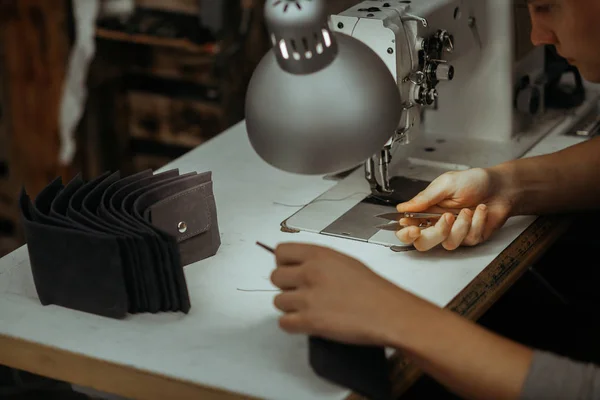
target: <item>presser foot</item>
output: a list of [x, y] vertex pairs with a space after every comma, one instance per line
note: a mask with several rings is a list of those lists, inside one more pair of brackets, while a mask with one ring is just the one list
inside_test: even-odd
[[381, 196], [383, 197], [392, 195], [394, 191], [391, 185], [389, 175], [389, 169], [388, 167], [391, 160], [391, 157], [389, 149], [384, 149], [379, 159], [378, 168], [380, 179], [378, 180], [375, 173], [375, 161], [373, 156], [365, 163], [365, 178], [369, 184], [371, 190], [371, 194], [375, 196]]

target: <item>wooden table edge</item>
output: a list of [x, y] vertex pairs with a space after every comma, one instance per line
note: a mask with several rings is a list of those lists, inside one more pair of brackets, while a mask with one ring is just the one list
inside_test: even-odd
[[[124, 365], [110, 362], [29, 341], [22, 339], [0, 334], [0, 364], [10, 367], [104, 392], [137, 399], [161, 399], [166, 398], [189, 399], [236, 399], [253, 397], [174, 378]], [[470, 319], [476, 320], [495, 303], [498, 299], [526, 270], [568, 227], [573, 218], [561, 216], [539, 217], [501, 253], [464, 289], [446, 307]], [[392, 359], [392, 381], [394, 385], [394, 393], [397, 398], [408, 389], [422, 374], [414, 365], [408, 362], [399, 355], [394, 355]], [[353, 400], [362, 399], [360, 395], [352, 394], [346, 398]], [[497, 280], [499, 271], [502, 279]]]
[[0, 364], [39, 375], [108, 393], [135, 399], [154, 399], [161, 400], [167, 398], [225, 400], [245, 398], [254, 400], [254, 397], [238, 394], [225, 390], [174, 378], [125, 365], [102, 360], [53, 347], [6, 335], [0, 334]]

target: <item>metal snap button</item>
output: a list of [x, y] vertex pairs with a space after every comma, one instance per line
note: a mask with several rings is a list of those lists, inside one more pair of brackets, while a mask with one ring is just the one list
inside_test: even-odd
[[177, 226], [180, 233], [185, 233], [187, 229], [187, 225], [186, 223], [182, 221], [183, 222], [179, 222]]

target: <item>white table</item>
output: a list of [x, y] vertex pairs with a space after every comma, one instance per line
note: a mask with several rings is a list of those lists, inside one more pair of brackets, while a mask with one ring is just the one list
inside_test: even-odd
[[[295, 210], [274, 203], [305, 204], [336, 184], [318, 177], [297, 176], [276, 170], [260, 160], [249, 145], [244, 124], [240, 123], [162, 169], [179, 168], [181, 172], [212, 170], [222, 245], [215, 257], [187, 266], [185, 272], [193, 307], [189, 314], [169, 313], [130, 316], [125, 320], [113, 320], [54, 306], [40, 306], [31, 277], [26, 246], [0, 259], [0, 363], [104, 391], [137, 398], [204, 398], [255, 397], [275, 399], [342, 399], [351, 394], [315, 376], [308, 363], [307, 337], [299, 335], [288, 335], [279, 329], [277, 323], [278, 313], [271, 303], [275, 294], [268, 278], [274, 266], [272, 256], [254, 244], [258, 240], [270, 245], [286, 241], [303, 241], [329, 246], [358, 258], [384, 277], [442, 307], [447, 306], [485, 270], [536, 218], [530, 217], [512, 219], [493, 240], [483, 245], [450, 253], [445, 251], [394, 253], [385, 247], [310, 233], [282, 233], [279, 224]], [[530, 154], [552, 151], [576, 143], [579, 139], [552, 134]]]

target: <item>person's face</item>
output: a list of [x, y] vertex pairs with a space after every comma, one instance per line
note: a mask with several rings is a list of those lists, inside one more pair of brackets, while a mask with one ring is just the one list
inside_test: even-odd
[[585, 79], [592, 82], [600, 82], [600, 0], [527, 0], [532, 22], [532, 30], [531, 39], [534, 45], [554, 45], [560, 55], [576, 66]]

